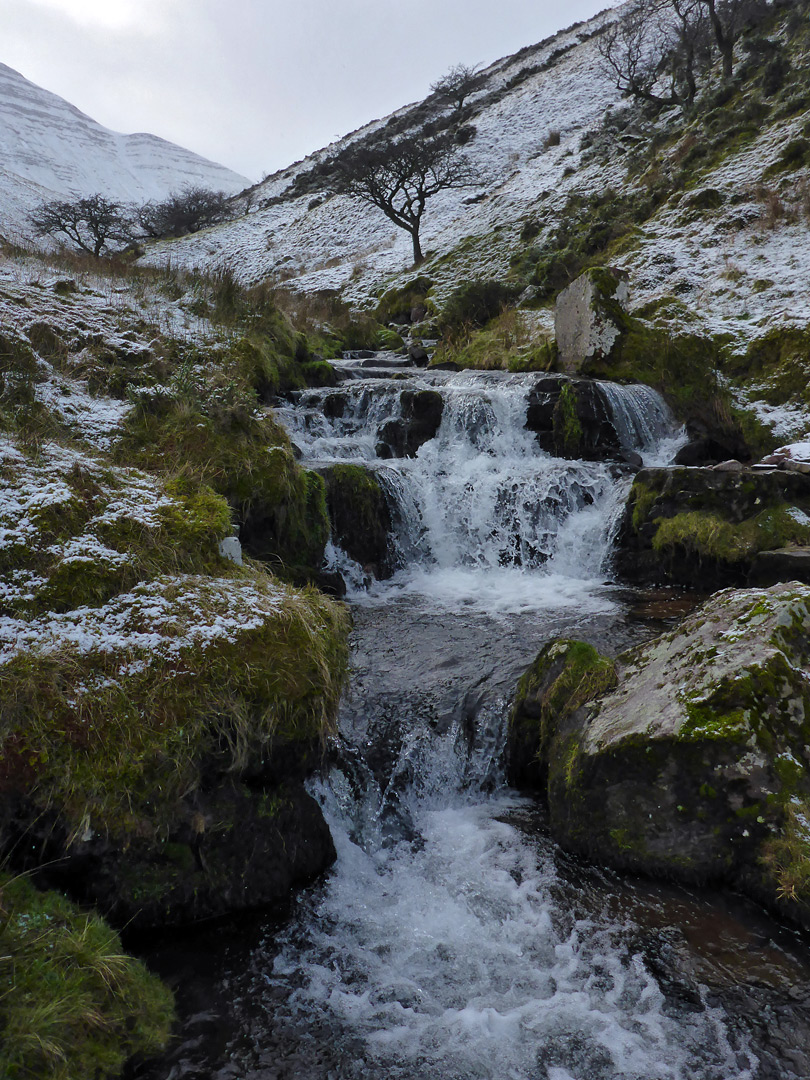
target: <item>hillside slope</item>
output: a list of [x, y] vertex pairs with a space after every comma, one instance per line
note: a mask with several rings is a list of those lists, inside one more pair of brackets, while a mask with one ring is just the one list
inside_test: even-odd
[[[806, 78], [810, 55], [805, 4], [781, 4], [737, 43], [734, 81], [723, 86], [718, 68], [706, 75], [694, 110], [650, 110], [623, 99], [604, 69], [598, 37], [626, 8], [611, 10], [492, 65], [470, 103], [468, 120], [476, 134], [464, 149], [479, 175], [474, 189], [444, 191], [429, 202], [421, 237], [429, 258], [420, 271], [432, 279], [437, 302], [462, 279], [498, 276], [524, 288], [538, 285], [537, 263], [566, 244], [558, 236], [582, 229], [589, 216], [606, 220], [614, 242], [591, 252], [629, 270], [635, 309], [675, 296], [692, 327], [723, 336], [731, 350], [740, 352], [775, 325], [804, 325], [810, 318], [807, 228], [810, 107]], [[154, 247], [148, 262], [231, 267], [244, 281], [272, 278], [304, 293], [333, 288], [361, 307], [410, 272], [411, 239], [374, 208], [324, 191], [325, 163], [346, 146], [384, 127], [393, 135], [421, 130], [431, 98], [366, 127], [258, 185], [249, 215], [198, 235]], [[777, 51], [787, 58], [783, 84], [774, 90], [763, 89], [763, 58]], [[528, 298], [534, 308], [550, 303], [562, 280]], [[550, 331], [551, 309], [536, 316]]]
[[7, 235], [25, 234], [27, 212], [43, 199], [101, 192], [116, 200], [138, 202], [161, 197], [186, 185], [200, 185], [233, 194], [248, 186], [249, 180], [188, 150], [147, 133], [120, 134], [107, 129], [57, 95], [39, 87], [8, 66], [0, 63], [0, 232]]

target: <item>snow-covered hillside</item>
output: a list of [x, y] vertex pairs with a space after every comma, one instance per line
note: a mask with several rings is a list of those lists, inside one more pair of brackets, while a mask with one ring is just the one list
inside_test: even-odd
[[[561, 203], [569, 184], [563, 174], [578, 162], [580, 137], [599, 122], [606, 107], [620, 98], [603, 71], [592, 35], [614, 12], [609, 12], [488, 67], [482, 88], [470, 99], [476, 135], [466, 151], [478, 174], [477, 188], [445, 191], [431, 200], [422, 228], [423, 250], [443, 254], [468, 236], [483, 236], [527, 214], [544, 191]], [[148, 261], [170, 260], [177, 265], [229, 264], [242, 279], [254, 281], [279, 273], [300, 289], [341, 288], [350, 283], [393, 275], [407, 267], [411, 256], [411, 240], [377, 210], [336, 195], [315, 206], [312, 192], [263, 207], [263, 203], [291, 194], [296, 177], [395, 118], [408, 118], [415, 106], [408, 106], [383, 121], [376, 121], [283, 171], [270, 176], [255, 189], [254, 213], [180, 243], [157, 246]], [[608, 174], [592, 169], [578, 175], [578, 184], [606, 184], [621, 177], [619, 165]], [[507, 267], [506, 247], [498, 243], [488, 251], [489, 270], [494, 273]], [[561, 133], [560, 144], [546, 149], [543, 144], [552, 129]]]
[[[486, 72], [483, 87], [470, 99], [471, 123], [477, 133], [464, 149], [479, 175], [474, 189], [443, 191], [429, 202], [422, 226], [422, 246], [429, 256], [422, 270], [434, 281], [437, 299], [465, 277], [506, 277], [511, 258], [527, 248], [520, 232], [531, 221], [536, 248], [548, 244], [558, 229], [571, 195], [587, 197], [609, 190], [643, 194], [656, 165], [641, 182], [628, 174], [628, 161], [640, 145], [681, 125], [682, 145], [667, 148], [671, 161], [697, 141], [717, 142], [705, 129], [690, 133], [677, 109], [648, 121], [623, 98], [606, 72], [597, 44], [601, 28], [623, 15], [620, 6], [494, 64]], [[796, 193], [809, 183], [807, 167], [780, 174], [778, 160], [786, 144], [807, 134], [809, 109], [801, 102], [791, 110], [771, 96], [757, 125], [744, 116], [746, 89], [717, 121], [721, 128], [748, 122], [748, 131], [696, 165], [687, 179], [635, 231], [633, 242], [610, 259], [631, 273], [634, 308], [675, 294], [708, 332], [725, 334], [739, 347], [774, 324], [803, 323], [810, 319], [807, 224]], [[304, 292], [335, 288], [360, 306], [411, 271], [411, 239], [374, 207], [318, 190], [316, 181], [297, 191], [294, 182], [351, 143], [392, 122], [417, 131], [425, 116], [416, 104], [375, 122], [258, 185], [250, 214], [222, 226], [153, 248], [146, 260], [178, 266], [228, 266], [246, 283], [270, 277]], [[710, 212], [690, 203], [694, 189], [716, 192]], [[606, 125], [606, 115], [625, 116], [635, 110], [639, 123]], [[702, 112], [712, 112], [711, 83]], [[746, 52], [739, 44], [738, 65]]]
[[233, 194], [250, 184], [247, 179], [188, 150], [147, 133], [119, 134], [102, 126], [57, 95], [39, 87], [9, 67], [0, 63], [0, 235], [25, 235], [27, 212], [44, 199], [100, 192], [116, 200], [136, 202], [162, 197], [187, 185], [199, 185]]

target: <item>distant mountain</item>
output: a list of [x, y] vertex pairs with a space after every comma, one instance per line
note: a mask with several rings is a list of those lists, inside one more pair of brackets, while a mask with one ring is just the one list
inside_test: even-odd
[[44, 199], [100, 192], [117, 200], [137, 202], [162, 197], [187, 185], [199, 185], [233, 194], [249, 186], [249, 179], [181, 147], [148, 133], [122, 134], [107, 129], [57, 95], [34, 84], [13, 69], [0, 63], [0, 234], [25, 233], [28, 210]]

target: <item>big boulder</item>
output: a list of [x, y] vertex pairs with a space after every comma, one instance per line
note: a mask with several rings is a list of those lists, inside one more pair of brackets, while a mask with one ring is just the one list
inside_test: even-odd
[[546, 645], [519, 685], [510, 723], [510, 771], [513, 782], [542, 790], [547, 795], [552, 832], [564, 847], [618, 867], [694, 882], [716, 881], [734, 885], [807, 926], [810, 921], [810, 588], [795, 584], [760, 590], [728, 590], [717, 594], [673, 631], [611, 661], [583, 643], [558, 639]]
[[529, 393], [526, 427], [534, 432], [541, 448], [559, 457], [593, 460], [622, 457], [622, 448], [613, 422], [611, 409], [599, 384], [592, 379], [574, 378], [551, 374], [537, 379]]
[[556, 302], [555, 319], [555, 333], [559, 354], [559, 363], [563, 372], [570, 374], [588, 374], [593, 364], [609, 358], [625, 327], [627, 319], [623, 309], [629, 297], [628, 276], [626, 272], [612, 268], [592, 268], [581, 275], [559, 294]]
[[[738, 465], [733, 469], [676, 467], [643, 469], [636, 475], [619, 534], [615, 563], [623, 578], [638, 583], [671, 583], [704, 590], [751, 582], [770, 583], [755, 570], [759, 553], [810, 542], [810, 476], [773, 469], [747, 469]], [[789, 563], [769, 562], [768, 573], [785, 572]], [[783, 581], [795, 576], [790, 571]]]
[[443, 411], [443, 397], [437, 390], [404, 390], [400, 395], [400, 416], [381, 425], [378, 434], [377, 454], [381, 457], [413, 457], [424, 443], [435, 437], [440, 425]]

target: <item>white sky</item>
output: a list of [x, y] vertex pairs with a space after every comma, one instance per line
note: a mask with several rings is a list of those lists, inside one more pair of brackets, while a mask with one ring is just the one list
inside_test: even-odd
[[32, 81], [60, 95], [107, 127], [123, 132], [148, 131], [216, 160], [255, 180], [298, 159], [367, 122], [426, 95], [431, 84], [457, 62], [487, 64], [614, 4], [614, 0], [568, 0], [564, 4], [540, 0], [0, 0], [0, 59]]

